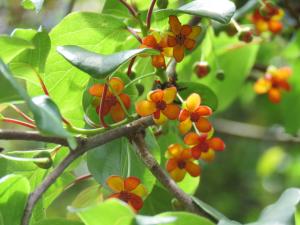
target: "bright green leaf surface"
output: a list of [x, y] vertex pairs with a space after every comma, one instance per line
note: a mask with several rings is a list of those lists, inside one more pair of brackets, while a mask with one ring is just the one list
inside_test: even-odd
[[74, 221], [62, 219], [46, 219], [41, 221], [40, 221], [37, 223], [32, 224], [35, 225], [82, 225], [84, 224], [78, 221]]
[[0, 58], [6, 63], [8, 63], [17, 56], [24, 51], [29, 48], [33, 48], [33, 45], [28, 41], [24, 40], [20, 38], [5, 36], [7, 35], [3, 35], [1, 36], [0, 37]]
[[79, 210], [74, 209], [71, 211], [75, 211], [86, 225], [97, 225], [101, 224], [106, 225], [131, 225], [135, 215], [133, 211], [129, 207], [127, 204], [120, 201], [116, 199], [112, 199], [108, 200], [103, 203], [98, 204], [97, 206], [83, 209], [77, 209]]
[[[174, 218], [176, 219], [172, 222], [166, 224], [171, 225], [186, 225], [187, 223], [193, 225], [201, 224], [202, 225], [213, 225], [214, 223], [203, 217], [198, 216], [194, 214], [185, 212], [166, 212], [155, 216], [158, 217]], [[158, 223], [159, 225], [163, 223]]]
[[29, 183], [27, 179], [21, 176], [17, 175], [9, 175], [0, 179], [0, 210], [2, 217], [3, 224], [8, 225], [20, 225], [21, 220], [26, 202], [30, 189]]

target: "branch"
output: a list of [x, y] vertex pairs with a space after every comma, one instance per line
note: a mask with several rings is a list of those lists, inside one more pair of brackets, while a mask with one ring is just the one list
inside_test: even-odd
[[138, 155], [145, 165], [163, 186], [183, 204], [187, 210], [191, 212], [199, 215], [204, 216], [217, 223], [216, 219], [209, 214], [203, 209], [195, 205], [192, 198], [180, 189], [177, 185], [166, 173], [159, 165], [158, 163], [153, 156], [152, 156], [147, 147], [142, 133], [140, 132], [141, 133], [136, 133], [136, 134], [133, 139], [133, 141], [136, 146], [135, 150]]
[[218, 132], [230, 135], [248, 138], [278, 142], [300, 143], [300, 138], [298, 137], [293, 137], [292, 135], [285, 133], [283, 129], [281, 128], [269, 128], [261, 126], [238, 122], [224, 119], [215, 119], [213, 122], [214, 127]]
[[64, 171], [72, 162], [88, 151], [96, 147], [98, 147], [113, 140], [129, 135], [154, 124], [151, 116], [139, 119], [121, 127], [110, 130], [102, 134], [99, 134], [86, 139], [78, 139], [78, 147], [74, 150], [70, 151], [69, 155], [52, 171], [36, 189], [35, 191], [30, 194], [25, 208], [23, 216], [21, 225], [28, 225], [35, 205], [40, 198]]
[[42, 136], [39, 132], [29, 131], [9, 131], [0, 129], [0, 140], [14, 140], [33, 141], [44, 142], [53, 143], [65, 146], [68, 146], [67, 140], [63, 138], [57, 137]]

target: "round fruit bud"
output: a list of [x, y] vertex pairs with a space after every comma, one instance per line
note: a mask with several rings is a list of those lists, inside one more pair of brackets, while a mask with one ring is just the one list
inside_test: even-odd
[[216, 78], [221, 81], [223, 81], [225, 78], [225, 74], [223, 70], [221, 69], [219, 69], [216, 74]]
[[167, 8], [169, 1], [167, 0], [157, 0], [157, 3], [156, 4], [159, 9], [163, 9]]
[[239, 35], [239, 40], [244, 42], [249, 43], [253, 40], [253, 34], [251, 30], [246, 30], [248, 31], [241, 31]]
[[136, 77], [136, 73], [132, 71], [128, 77], [131, 79], [129, 80], [134, 80]]
[[182, 203], [177, 199], [172, 199], [171, 202], [171, 204], [174, 210], [184, 210], [184, 207]]
[[143, 85], [138, 83], [138, 84], [135, 85], [138, 92], [138, 95], [141, 96], [144, 92], [144, 86]]
[[196, 74], [199, 78], [203, 78], [204, 77], [208, 74], [209, 74], [210, 70], [210, 66], [209, 66], [208, 62], [204, 61], [199, 61], [201, 62], [198, 62], [195, 66], [194, 70]]
[[34, 162], [37, 166], [43, 169], [48, 169], [52, 166], [53, 162], [51, 155], [51, 153], [47, 151], [43, 151], [41, 152], [40, 152], [33, 157], [37, 159], [41, 158], [46, 159], [49, 159], [44, 162]]
[[228, 36], [233, 36], [237, 34], [238, 32], [237, 28], [236, 27], [233, 23], [230, 23], [230, 24], [226, 26], [225, 31], [226, 32]]

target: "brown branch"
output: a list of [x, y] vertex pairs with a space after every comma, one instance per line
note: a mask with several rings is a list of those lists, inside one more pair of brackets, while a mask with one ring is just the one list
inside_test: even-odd
[[15, 140], [32, 141], [45, 142], [49, 143], [53, 143], [65, 146], [68, 146], [68, 143], [66, 139], [58, 137], [54, 137], [44, 136], [39, 133], [40, 132], [26, 131], [19, 131], [1, 130], [0, 128], [0, 140]]
[[94, 148], [102, 145], [118, 138], [130, 135], [153, 124], [152, 116], [139, 119], [121, 127], [110, 130], [104, 133], [93, 136], [86, 139], [80, 139], [78, 142], [78, 147], [74, 150], [70, 151], [69, 155], [52, 171], [36, 189], [35, 191], [30, 194], [25, 208], [23, 216], [21, 225], [28, 225], [35, 205], [40, 198], [64, 171], [73, 161], [82, 155], [86, 152]]
[[300, 143], [300, 137], [294, 137], [291, 135], [284, 132], [282, 128], [275, 128], [273, 129], [262, 126], [250, 124], [234, 121], [223, 119], [214, 119], [213, 124], [216, 131], [222, 133], [230, 135], [242, 137], [247, 138], [277, 142], [296, 143]]
[[162, 185], [175, 197], [183, 204], [188, 211], [199, 215], [204, 216], [217, 223], [216, 219], [209, 214], [203, 209], [195, 205], [192, 198], [180, 189], [177, 185], [166, 173], [160, 166], [153, 156], [152, 156], [147, 147], [142, 132], [138, 132], [132, 139], [136, 147], [137, 148], [134, 148], [136, 152], [145, 165]]

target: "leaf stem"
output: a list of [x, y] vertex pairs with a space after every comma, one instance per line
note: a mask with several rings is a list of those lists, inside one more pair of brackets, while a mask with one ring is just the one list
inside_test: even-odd
[[142, 39], [133, 28], [129, 27], [127, 27], [127, 30], [141, 43], [142, 43]]
[[126, 84], [124, 89], [126, 89], [132, 85], [133, 84], [140, 80], [141, 80], [148, 77], [152, 76], [156, 74], [155, 72], [151, 72], [151, 73], [146, 74], [138, 77], [131, 81], [127, 84]]
[[134, 8], [124, 0], [119, 0], [119, 2], [121, 2], [128, 10], [133, 16], [133, 17], [137, 17], [138, 15], [138, 14]]
[[0, 117], [0, 121], [8, 123], [11, 123], [19, 125], [33, 129], [36, 129], [36, 126], [33, 124], [29, 123], [14, 119], [5, 117], [2, 117], [1, 119]]
[[108, 80], [104, 85], [103, 93], [101, 97], [100, 107], [98, 115], [99, 115], [99, 119], [101, 123], [104, 128], [108, 128], [109, 126], [105, 123], [104, 119], [104, 115], [103, 111], [104, 113], [105, 99], [107, 94], [108, 88]]
[[36, 122], [32, 119], [21, 110], [16, 106], [12, 104], [8, 105], [13, 109], [26, 120], [30, 123], [34, 123]]
[[[67, 130], [73, 133], [86, 135], [90, 136], [91, 135], [99, 134], [109, 129], [103, 127], [94, 129], [89, 129], [79, 128], [72, 126], [67, 126]], [[109, 128], [115, 128], [125, 124], [130, 121], [127, 119], [125, 119], [117, 123], [112, 124]]]
[[147, 29], [150, 30], [151, 24], [151, 19], [153, 11], [156, 1], [157, 0], [152, 0], [150, 7], [147, 14], [146, 25], [147, 23]]
[[23, 162], [30, 162], [41, 163], [45, 163], [49, 162], [49, 159], [47, 158], [23, 158], [12, 156], [10, 156], [0, 153], [0, 157], [3, 158], [4, 158], [8, 160]]

